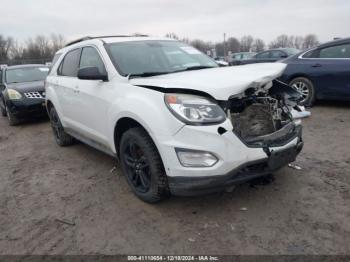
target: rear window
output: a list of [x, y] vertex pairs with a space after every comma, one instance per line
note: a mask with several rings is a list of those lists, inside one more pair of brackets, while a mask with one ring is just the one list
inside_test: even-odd
[[12, 69], [7, 69], [5, 75], [5, 79], [6, 83], [17, 83], [28, 82], [41, 81], [45, 80], [47, 75], [48, 75], [49, 69], [48, 67], [44, 66], [40, 67], [28, 67]]
[[67, 53], [62, 62], [58, 70], [58, 75], [66, 76], [77, 77], [79, 63], [80, 57], [81, 49], [76, 49]]

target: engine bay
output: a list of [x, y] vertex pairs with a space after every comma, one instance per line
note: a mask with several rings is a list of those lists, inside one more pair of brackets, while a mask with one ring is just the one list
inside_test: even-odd
[[251, 146], [265, 146], [278, 145], [278, 141], [286, 141], [296, 134], [298, 128], [294, 122], [291, 112], [292, 109], [298, 110], [298, 101], [301, 95], [288, 86], [280, 82], [274, 81], [272, 87], [266, 90], [262, 88], [258, 89], [254, 88], [250, 88], [246, 90], [243, 96], [231, 98], [226, 107], [226, 112], [232, 123], [233, 127], [233, 131], [242, 141]]

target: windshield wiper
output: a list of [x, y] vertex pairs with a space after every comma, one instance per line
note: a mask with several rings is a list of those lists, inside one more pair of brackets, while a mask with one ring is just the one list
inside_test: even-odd
[[136, 77], [148, 77], [160, 75], [172, 73], [174, 72], [142, 72], [144, 73], [132, 74], [127, 75], [129, 79]]
[[217, 68], [214, 66], [190, 66], [192, 67], [188, 67], [174, 72], [180, 72], [187, 71], [198, 70], [202, 69]]

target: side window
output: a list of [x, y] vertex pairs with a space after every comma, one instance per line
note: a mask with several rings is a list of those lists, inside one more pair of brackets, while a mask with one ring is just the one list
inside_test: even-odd
[[319, 58], [350, 58], [350, 44], [343, 44], [345, 45], [340, 45], [336, 46], [328, 47], [321, 49], [319, 53]]
[[264, 53], [257, 54], [256, 57], [258, 59], [264, 59], [269, 58], [269, 52], [262, 52]]
[[58, 74], [64, 76], [78, 77], [77, 76], [78, 68], [81, 50], [82, 49], [76, 49], [67, 53], [58, 69]]
[[271, 51], [270, 54], [271, 52], [271, 56], [269, 57], [273, 58], [276, 58], [277, 59], [282, 57], [285, 56], [283, 52], [275, 50], [276, 51]]
[[315, 58], [315, 55], [313, 55], [317, 52], [319, 52], [319, 50], [312, 50], [307, 52], [301, 57], [304, 58]]
[[103, 62], [99, 54], [95, 48], [91, 47], [84, 47], [81, 55], [80, 66], [79, 68], [90, 67], [96, 67], [99, 69], [100, 73], [105, 74], [106, 72], [106, 70]]
[[50, 72], [48, 73], [50, 73], [52, 68], [54, 67], [61, 55], [61, 53], [57, 54], [55, 54], [50, 67]]

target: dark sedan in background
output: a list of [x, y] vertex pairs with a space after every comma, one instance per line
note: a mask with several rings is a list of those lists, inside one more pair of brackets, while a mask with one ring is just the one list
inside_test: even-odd
[[28, 116], [41, 115], [46, 113], [45, 106], [44, 108], [45, 96], [44, 81], [49, 71], [48, 67], [44, 65], [16, 65], [18, 66], [2, 67], [0, 74], [0, 108], [2, 116], [7, 116], [10, 125], [15, 125], [19, 123], [22, 118]]
[[287, 63], [287, 68], [280, 80], [290, 85], [301, 92], [304, 98], [303, 103], [310, 106], [313, 104], [316, 99], [345, 100], [350, 101], [350, 38], [346, 38], [323, 44], [315, 48], [310, 49], [299, 54], [281, 61], [283, 63]]
[[229, 65], [241, 65], [243, 61], [251, 59], [257, 53], [253, 52], [238, 52], [240, 53], [235, 53], [231, 54], [228, 58]]
[[241, 64], [249, 64], [258, 63], [275, 62], [286, 58], [294, 55], [300, 53], [300, 50], [293, 48], [279, 48], [277, 49], [273, 49], [265, 51], [258, 53], [255, 55], [250, 59], [245, 60], [241, 61]]

